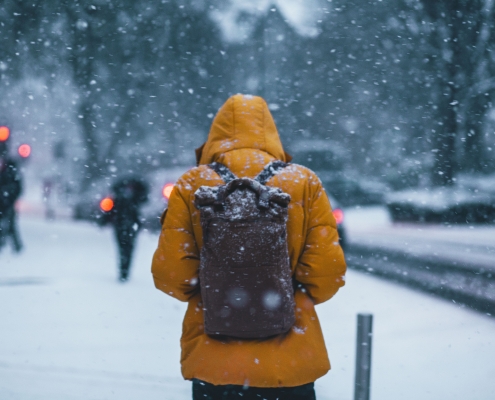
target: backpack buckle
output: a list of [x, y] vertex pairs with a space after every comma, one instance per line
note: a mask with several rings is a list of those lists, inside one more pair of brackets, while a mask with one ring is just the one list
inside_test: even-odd
[[269, 203], [270, 199], [270, 194], [268, 190], [264, 186], [259, 195], [258, 204], [259, 207], [264, 209], [268, 209], [270, 205]]

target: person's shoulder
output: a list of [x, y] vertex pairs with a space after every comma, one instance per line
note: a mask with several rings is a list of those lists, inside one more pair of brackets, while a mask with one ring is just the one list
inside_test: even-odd
[[11, 176], [16, 178], [14, 179], [18, 181], [21, 179], [19, 166], [18, 165], [17, 161], [9, 157], [6, 161], [6, 172]]
[[141, 178], [135, 178], [134, 183], [138, 191], [143, 192], [149, 192], [149, 185], [147, 181]]
[[188, 183], [203, 181], [207, 181], [215, 177], [217, 173], [207, 165], [199, 165], [199, 166], [191, 168], [182, 175], [181, 175], [177, 181], [177, 184]]
[[208, 180], [209, 181], [216, 178], [216, 173], [207, 165], [200, 165], [190, 169], [180, 176], [175, 185], [180, 192], [196, 190], [199, 186], [207, 184]]
[[320, 180], [315, 172], [308, 168], [302, 165], [294, 163], [290, 163], [285, 169], [284, 167], [284, 172], [292, 176], [293, 179], [297, 179], [299, 181], [306, 181], [311, 184], [311, 183], [316, 184], [321, 184]]
[[9, 168], [13, 169], [17, 169], [18, 165], [17, 161], [12, 158], [7, 158], [6, 160], [6, 164]]

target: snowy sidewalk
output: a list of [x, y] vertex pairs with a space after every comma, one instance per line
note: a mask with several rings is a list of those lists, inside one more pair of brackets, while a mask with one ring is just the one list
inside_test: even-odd
[[[87, 224], [67, 221], [50, 223], [39, 219], [21, 219], [21, 232], [27, 249], [20, 255], [12, 255], [5, 249], [0, 255], [0, 386], [0, 400], [148, 399], [177, 400], [190, 398], [190, 383], [181, 380], [179, 363], [179, 339], [185, 305], [155, 290], [150, 276], [150, 261], [158, 239], [155, 235], [141, 234], [130, 282], [123, 285], [116, 282], [115, 248], [110, 230], [99, 229]], [[329, 302], [317, 307], [329, 352], [333, 369], [316, 383], [318, 399], [351, 400], [353, 395], [356, 317], [357, 312], [374, 313], [374, 335], [372, 369], [372, 399], [391, 400], [439, 400], [490, 400], [495, 398], [495, 320], [444, 301], [349, 270], [346, 286]]]

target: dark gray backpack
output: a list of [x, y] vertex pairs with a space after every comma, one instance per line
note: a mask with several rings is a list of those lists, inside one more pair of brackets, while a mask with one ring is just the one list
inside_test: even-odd
[[266, 182], [287, 164], [280, 161], [276, 161], [267, 165], [255, 179], [245, 178], [238, 178], [224, 165], [217, 163], [209, 165], [225, 181], [224, 185], [213, 187], [202, 186], [196, 191], [194, 204], [200, 210], [201, 224], [203, 232], [203, 245], [200, 256], [200, 270], [199, 275], [205, 322], [205, 332], [210, 335], [223, 335], [240, 338], [262, 338], [287, 332], [295, 322], [295, 307], [287, 242], [287, 233], [286, 226], [290, 196], [277, 188], [265, 186]]

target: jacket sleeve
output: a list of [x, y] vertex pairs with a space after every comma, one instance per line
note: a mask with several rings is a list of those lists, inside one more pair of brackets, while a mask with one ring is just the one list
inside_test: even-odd
[[314, 179], [311, 185], [307, 223], [307, 231], [304, 248], [296, 267], [295, 277], [298, 282], [302, 283], [304, 288], [317, 305], [331, 298], [345, 282], [346, 265], [343, 252], [339, 242], [337, 227], [328, 198], [318, 178]]
[[183, 186], [179, 180], [171, 193], [168, 210], [164, 219], [157, 249], [154, 254], [152, 264], [152, 270], [155, 286], [167, 294], [182, 301], [187, 301], [199, 291], [198, 279], [199, 257], [198, 247], [195, 240], [191, 216], [188, 203], [181, 191]]

